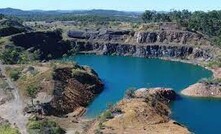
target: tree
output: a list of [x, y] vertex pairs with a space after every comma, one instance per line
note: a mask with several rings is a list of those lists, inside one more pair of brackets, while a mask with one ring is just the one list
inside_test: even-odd
[[31, 98], [32, 106], [34, 105], [33, 99], [37, 97], [36, 96], [39, 91], [39, 87], [37, 86], [31, 85], [27, 87], [27, 95]]
[[5, 16], [2, 14], [0, 14], [0, 19], [3, 19]]
[[153, 20], [153, 16], [154, 17], [156, 12], [154, 11], [147, 10], [143, 13], [142, 18], [142, 19], [145, 23], [150, 22]]
[[20, 71], [16, 70], [12, 70], [9, 75], [10, 75], [10, 78], [14, 81], [18, 80], [20, 77], [20, 73], [21, 75]]

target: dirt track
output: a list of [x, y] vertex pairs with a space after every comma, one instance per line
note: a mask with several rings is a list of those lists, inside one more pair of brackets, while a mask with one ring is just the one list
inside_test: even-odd
[[[9, 88], [14, 89], [11, 91], [13, 95], [13, 99], [7, 102], [2, 105], [0, 105], [0, 117], [1, 117], [8, 120], [11, 124], [16, 125], [21, 133], [23, 134], [27, 134], [26, 126], [28, 119], [28, 117], [23, 114], [24, 103], [23, 102], [20, 98], [20, 96], [17, 88], [14, 84], [10, 79], [6, 77], [5, 81], [8, 83], [9, 87]], [[0, 69], [3, 76], [7, 76], [5, 74], [5, 68], [0, 61]]]

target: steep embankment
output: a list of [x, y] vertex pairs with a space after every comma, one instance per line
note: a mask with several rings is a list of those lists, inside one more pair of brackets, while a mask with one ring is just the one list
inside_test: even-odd
[[73, 112], [75, 110], [80, 107], [85, 107], [90, 103], [92, 99], [102, 91], [103, 87], [103, 85], [97, 74], [93, 70], [88, 67], [82, 67], [77, 65], [73, 68], [66, 68], [56, 69], [54, 72], [53, 78], [55, 82], [54, 94], [54, 98], [51, 100], [50, 104], [53, 109], [54, 109], [53, 114], [57, 115], [61, 114], [65, 114]]
[[3, 19], [1, 20], [0, 21], [0, 37], [8, 36], [11, 35], [20, 33], [29, 31], [32, 30], [28, 27], [26, 27], [20, 23], [16, 21], [8, 19]]
[[120, 133], [147, 134], [155, 134], [159, 133], [168, 134], [174, 133], [175, 134], [186, 134], [190, 133], [187, 128], [174, 121], [169, 118], [170, 111], [167, 105], [169, 101], [176, 99], [176, 94], [173, 90], [169, 89], [163, 89], [157, 88], [155, 89], [143, 89], [137, 90], [134, 94], [130, 94], [130, 98], [124, 99], [114, 106], [107, 111], [102, 114], [87, 132], [92, 134], [93, 133], [98, 133], [98, 132], [106, 134], [111, 133]]
[[172, 27], [168, 24], [159, 24], [157, 29], [152, 30], [147, 28], [142, 28], [136, 31], [130, 30], [107, 30], [89, 31], [91, 30], [83, 31], [70, 30], [68, 33], [69, 38], [71, 41], [71, 45], [74, 49], [84, 53], [92, 53], [108, 55], [134, 56], [139, 57], [164, 57], [184, 59], [195, 59], [210, 60], [216, 56], [212, 52], [216, 51], [216, 49], [212, 47], [209, 40], [201, 34], [194, 32], [189, 31], [183, 28], [182, 30], [178, 27]]
[[68, 45], [63, 41], [61, 36], [61, 32], [57, 30], [58, 31], [39, 32], [32, 32], [21, 34], [16, 35], [11, 37], [10, 41], [11, 40], [15, 46], [20, 47], [21, 47], [31, 53], [37, 53], [39, 57], [38, 58], [38, 59], [43, 60], [48, 60], [62, 57], [63, 55], [68, 53], [68, 49], [69, 51], [71, 49], [69, 45]]
[[30, 103], [30, 98], [34, 98], [34, 105], [24, 111], [31, 112], [38, 112], [39, 106], [45, 115], [53, 115], [57, 116], [67, 114], [73, 112], [79, 108], [83, 108], [82, 110], [90, 103], [95, 96], [102, 92], [103, 84], [99, 78], [95, 71], [88, 67], [80, 66], [76, 64], [70, 63], [54, 62], [49, 63], [35, 64], [28, 67], [22, 65], [20, 66], [12, 66], [6, 71], [10, 75], [13, 71], [17, 71], [19, 75], [16, 83], [19, 88], [22, 95], [23, 99]]
[[155, 28], [147, 28], [142, 25], [140, 29], [130, 30], [117, 30], [109, 29], [87, 30], [71, 30], [66, 33], [68, 37], [63, 41], [61, 31], [58, 30], [50, 32], [34, 32], [16, 35], [12, 36], [11, 40], [15, 46], [25, 48], [23, 49], [27, 50], [32, 53], [37, 51], [39, 54], [40, 60], [45, 60], [56, 58], [75, 53], [92, 53], [104, 55], [136, 56], [137, 57], [164, 57], [191, 60], [195, 59], [207, 61], [215, 58], [217, 54], [216, 53], [219, 49], [215, 48], [205, 36], [199, 33], [190, 31], [184, 28], [180, 27], [179, 28], [176, 24], [164, 23], [160, 24], [155, 24]]

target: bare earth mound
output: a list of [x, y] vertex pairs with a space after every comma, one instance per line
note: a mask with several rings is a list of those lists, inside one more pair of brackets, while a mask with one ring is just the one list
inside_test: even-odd
[[221, 86], [217, 84], [211, 84], [201, 83], [197, 83], [195, 84], [190, 86], [182, 91], [181, 93], [184, 95], [196, 97], [215, 97], [220, 98], [221, 96]]
[[[163, 93], [164, 95], [166, 91], [169, 94], [174, 91], [170, 89], [166, 90], [158, 88], [156, 89], [150, 89], [154, 92], [142, 89], [135, 92], [134, 97], [129, 99], [124, 99], [115, 106], [109, 110], [111, 112], [111, 116], [106, 117], [104, 121], [103, 117], [108, 115], [107, 112], [103, 113], [93, 126], [88, 133], [94, 133], [101, 132], [105, 134], [113, 133], [120, 134], [124, 133], [133, 134], [186, 134], [190, 133], [187, 128], [174, 121], [169, 118], [170, 110], [167, 105], [169, 101], [162, 101], [162, 99], [168, 100], [168, 98], [163, 98]], [[143, 93], [147, 96], [138, 96], [135, 94], [141, 94], [139, 93]]]

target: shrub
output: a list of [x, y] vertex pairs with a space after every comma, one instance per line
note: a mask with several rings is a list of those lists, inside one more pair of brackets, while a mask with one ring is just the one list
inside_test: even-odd
[[35, 98], [40, 89], [39, 87], [34, 85], [29, 85], [31, 86], [28, 86], [26, 90], [27, 91], [27, 95], [31, 98], [32, 107], [34, 104], [33, 99]]
[[[4, 64], [24, 64], [30, 61], [30, 58], [28, 58], [32, 55], [33, 55], [35, 54], [31, 54], [24, 50], [23, 48], [15, 47], [12, 46], [11, 48], [4, 49], [0, 55], [0, 59], [2, 60]], [[34, 60], [33, 58], [32, 60]]]
[[21, 72], [15, 69], [16, 70], [12, 70], [9, 75], [11, 79], [15, 81], [19, 79], [20, 77]]
[[29, 120], [29, 121], [27, 125], [28, 133], [31, 134], [64, 134], [65, 132], [61, 127], [56, 124], [56, 122], [46, 119], [42, 119], [42, 120], [37, 119], [35, 120]]
[[103, 112], [100, 116], [99, 118], [101, 123], [105, 122], [107, 119], [112, 119], [113, 117], [113, 116], [110, 110], [106, 110], [108, 111]]
[[31, 85], [27, 87], [27, 93], [29, 97], [34, 98], [35, 98], [35, 97], [37, 94], [39, 90], [39, 87], [37, 86]]

